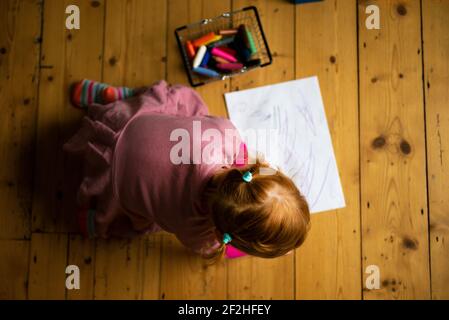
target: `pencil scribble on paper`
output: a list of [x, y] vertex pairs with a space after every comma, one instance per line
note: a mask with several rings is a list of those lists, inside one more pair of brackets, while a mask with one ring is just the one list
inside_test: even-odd
[[[313, 213], [340, 208], [345, 206], [344, 198], [330, 136], [317, 78], [313, 77], [254, 89], [240, 91], [226, 94], [225, 97], [230, 117], [233, 122], [242, 134], [243, 138], [247, 143], [250, 151], [257, 152], [265, 151], [265, 157], [271, 164], [276, 166], [291, 178], [306, 197]], [[260, 135], [258, 135], [257, 145], [250, 145], [244, 134], [248, 129], [259, 130], [274, 130], [276, 137], [276, 142], [262, 148], [263, 143], [259, 144]]]

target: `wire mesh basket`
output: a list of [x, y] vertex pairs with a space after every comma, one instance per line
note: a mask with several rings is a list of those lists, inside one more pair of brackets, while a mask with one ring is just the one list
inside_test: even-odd
[[[236, 75], [245, 73], [253, 69], [266, 66], [272, 64], [272, 57], [261, 23], [258, 12], [256, 7], [250, 6], [237, 11], [226, 13], [214, 18], [209, 19], [205, 19], [199, 22], [190, 24], [180, 27], [175, 30], [175, 34], [186, 72], [190, 83], [192, 87], [200, 86], [213, 81], [223, 80]], [[212, 32], [216, 34], [224, 30], [236, 30], [243, 25], [247, 29], [252, 36], [254, 52], [251, 56], [252, 63], [244, 63], [242, 68], [228, 72], [219, 72], [213, 77], [194, 72], [192, 55], [189, 55], [186, 49], [186, 44], [202, 37]], [[211, 46], [207, 46], [208, 50]]]

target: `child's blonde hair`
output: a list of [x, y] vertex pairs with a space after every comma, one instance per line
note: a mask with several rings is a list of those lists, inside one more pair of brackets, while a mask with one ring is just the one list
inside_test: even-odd
[[[261, 170], [270, 170], [269, 165], [258, 160], [254, 163], [241, 167], [234, 167], [217, 172], [208, 183], [204, 195], [212, 214], [217, 231], [221, 238], [225, 232], [232, 236], [231, 245], [240, 250], [250, 255], [266, 258], [272, 258], [281, 256], [298, 247], [303, 243], [310, 228], [310, 215], [308, 205], [306, 201], [294, 184], [292, 180], [279, 171], [273, 170], [271, 174], [261, 174]], [[225, 249], [224, 243], [219, 250], [211, 257], [211, 262], [216, 262], [223, 256]], [[252, 173], [252, 180], [248, 182], [243, 181], [243, 174], [248, 171]]]

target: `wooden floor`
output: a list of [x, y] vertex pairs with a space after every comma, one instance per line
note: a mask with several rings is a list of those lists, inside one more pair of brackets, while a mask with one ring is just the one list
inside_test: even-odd
[[[449, 299], [449, 0], [325, 0], [321, 3], [294, 6], [288, 0], [129, 0], [23, 0], [3, 0], [0, 6], [0, 298], [35, 299], [171, 299], [179, 298], [220, 299]], [[187, 83], [173, 33], [176, 27], [248, 5], [258, 6], [274, 59], [274, 65], [237, 78], [205, 86], [198, 89], [215, 115], [226, 115], [223, 93], [318, 74], [347, 205], [345, 209], [313, 215], [311, 233], [305, 245], [294, 254], [273, 260], [248, 258], [208, 267], [198, 258], [187, 253], [172, 236], [164, 234], [128, 241], [85, 241], [75, 233], [73, 218], [76, 179], [72, 173], [80, 166], [61, 152], [61, 145], [75, 130], [83, 113], [71, 107], [67, 96], [69, 84], [85, 77], [130, 86], [148, 85], [161, 78], [174, 83]], [[79, 265], [81, 272], [81, 290], [65, 290], [65, 267], [70, 264]], [[65, 7], [77, 3], [81, 12], [81, 30], [65, 30]], [[365, 26], [367, 4], [379, 5], [381, 17], [381, 30], [368, 30]], [[380, 267], [381, 289], [371, 290], [365, 287], [366, 268], [372, 264]]]

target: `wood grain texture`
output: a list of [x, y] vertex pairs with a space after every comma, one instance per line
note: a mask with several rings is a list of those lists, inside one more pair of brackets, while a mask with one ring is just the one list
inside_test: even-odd
[[37, 99], [38, 71], [40, 45], [41, 5], [35, 1], [18, 1], [6, 0], [0, 2], [0, 20], [2, 24], [0, 31], [0, 161], [0, 239], [12, 239], [29, 238], [30, 234], [33, 176]]
[[158, 299], [160, 295], [161, 263], [161, 256], [160, 258], [162, 243], [162, 235], [160, 234], [146, 236], [142, 241], [142, 274], [141, 279], [142, 283], [141, 298], [144, 299]]
[[141, 276], [142, 272], [141, 265], [141, 239], [125, 240], [112, 239], [110, 240], [98, 240], [96, 248], [95, 271], [95, 286], [94, 299], [127, 299], [131, 300], [140, 298], [142, 286]]
[[88, 239], [83, 239], [83, 237], [79, 235], [69, 235], [67, 266], [68, 265], [74, 265], [78, 266], [80, 273], [80, 289], [67, 289], [67, 299], [72, 300], [88, 300], [93, 299], [94, 295], [95, 269], [95, 241]]
[[[205, 261], [200, 257], [192, 254], [182, 247], [178, 240], [172, 235], [164, 235], [163, 239], [160, 299], [222, 299], [226, 297], [226, 266], [221, 264], [212, 266], [207, 266]], [[200, 21], [206, 18], [212, 18], [230, 10], [230, 1], [182, 0], [168, 0], [168, 7], [169, 14], [168, 19], [167, 54], [167, 81], [174, 84], [179, 83], [188, 85], [187, 77], [183, 66], [180, 52], [175, 39], [174, 30], [183, 25]], [[210, 114], [218, 116], [226, 116], [226, 111], [223, 96], [229, 89], [229, 80], [204, 85], [196, 89], [208, 106]]]
[[219, 263], [211, 266], [196, 254], [189, 252], [172, 234], [163, 234], [163, 241], [161, 270], [161, 284], [160, 299], [166, 299], [170, 300], [177, 299], [226, 299], [226, 263]]
[[67, 264], [67, 249], [68, 239], [66, 234], [47, 234], [33, 233], [31, 239], [30, 269], [29, 274], [28, 299], [65, 299], [65, 287], [66, 276], [65, 271]]
[[[290, 3], [280, 0], [275, 1], [263, 0], [252, 1], [240, 0], [233, 0], [233, 10], [237, 10], [250, 5], [255, 5], [259, 12], [265, 34], [273, 56], [273, 64], [271, 65], [231, 79], [231, 91], [241, 90], [294, 79], [294, 8]], [[278, 259], [262, 259], [247, 257], [229, 262], [228, 269], [228, 298], [233, 299], [294, 299], [294, 254]]]
[[357, 85], [357, 38], [356, 1], [325, 1], [312, 6], [296, 6], [296, 77], [299, 78], [317, 75], [323, 100], [346, 203], [346, 207], [339, 210], [313, 215], [311, 232], [303, 247], [297, 250], [296, 263], [296, 299], [359, 299], [361, 295], [360, 229], [359, 176], [358, 94]]
[[[70, 105], [69, 94], [70, 85], [84, 78], [97, 79], [101, 78], [101, 72], [103, 48], [103, 23], [104, 9], [102, 1], [73, 1], [47, 0], [44, 6], [43, 42], [42, 44], [37, 135], [36, 166], [35, 184], [33, 201], [32, 226], [34, 231], [58, 232], [65, 231], [77, 231], [77, 226], [75, 220], [76, 207], [75, 203], [77, 188], [80, 182], [80, 160], [67, 155], [62, 150], [62, 146], [78, 128], [81, 117], [86, 113]], [[65, 9], [70, 4], [79, 5], [81, 18], [80, 29], [69, 30], [64, 27], [66, 18]]]
[[362, 240], [363, 270], [370, 265], [376, 265], [380, 268], [381, 278], [381, 288], [377, 290], [367, 290], [365, 286], [363, 297], [367, 299], [430, 299], [429, 255], [428, 244], [428, 219], [426, 189], [426, 166], [422, 79], [420, 4], [418, 0], [407, 1], [383, 0], [371, 2], [379, 6], [382, 17], [380, 30], [369, 30], [365, 28], [365, 2], [359, 2], [360, 105]]
[[95, 284], [94, 299], [127, 299], [131, 300], [140, 299], [156, 299], [159, 294], [160, 256], [159, 258], [161, 244], [160, 235], [153, 235], [130, 240], [124, 239], [97, 240], [95, 266]]
[[447, 196], [447, 190], [449, 190], [449, 164], [448, 160], [449, 140], [449, 62], [447, 58], [449, 54], [449, 2], [440, 0], [422, 2], [423, 44], [425, 83], [425, 98], [427, 129], [427, 140], [428, 182], [430, 230], [430, 247], [432, 286], [432, 299], [449, 299], [449, 200]]
[[150, 85], [156, 81], [165, 78], [166, 62], [166, 29], [167, 5], [165, 0], [137, 0], [133, 1], [109, 0], [106, 6], [106, 17], [104, 55], [105, 55], [103, 80], [114, 85], [137, 87]]
[[13, 299], [15, 300], [27, 298], [28, 277], [29, 255], [29, 250], [30, 240], [0, 240], [0, 300]]

